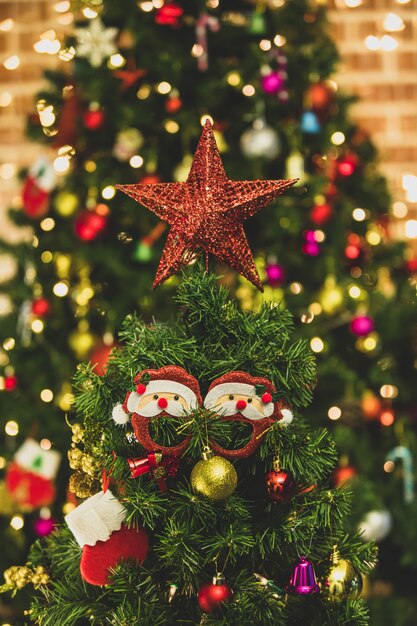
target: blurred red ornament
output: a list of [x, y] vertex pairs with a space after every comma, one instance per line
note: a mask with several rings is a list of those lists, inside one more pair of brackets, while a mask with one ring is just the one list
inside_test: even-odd
[[85, 112], [83, 116], [83, 119], [85, 127], [90, 130], [97, 130], [101, 128], [104, 122], [105, 116], [103, 109], [92, 109]]
[[171, 113], [175, 113], [181, 109], [182, 105], [182, 100], [178, 97], [171, 97], [166, 100], [165, 104], [165, 108], [167, 112]]
[[48, 212], [49, 206], [50, 195], [49, 191], [44, 189], [39, 186], [37, 180], [33, 177], [29, 175], [26, 179], [23, 186], [22, 192], [23, 210], [26, 215], [31, 218], [39, 218], [44, 216]]
[[271, 501], [281, 503], [286, 503], [294, 496], [296, 489], [296, 483], [291, 473], [283, 469], [274, 469], [266, 474], [265, 479], [268, 497]]
[[393, 410], [389, 408], [387, 408], [382, 411], [379, 417], [380, 424], [387, 427], [392, 425], [394, 423], [395, 419], [395, 414]]
[[344, 253], [346, 257], [350, 260], [354, 260], [358, 259], [361, 254], [361, 250], [360, 246], [350, 244], [346, 246]]
[[357, 168], [359, 164], [359, 160], [357, 156], [353, 154], [346, 155], [337, 162], [337, 172], [342, 176], [350, 176], [354, 173]]
[[307, 108], [311, 108], [315, 113], [323, 115], [328, 113], [333, 101], [334, 93], [331, 87], [325, 83], [320, 82], [312, 84], [307, 93], [307, 102], [310, 106]]
[[97, 212], [97, 207], [95, 211], [83, 210], [77, 217], [74, 224], [74, 229], [77, 236], [84, 241], [91, 241], [97, 238], [100, 233], [107, 227], [107, 217], [99, 212]]
[[151, 174], [147, 175], [142, 176], [139, 181], [141, 185], [142, 184], [146, 185], [159, 183], [161, 182], [161, 178], [159, 175], [155, 174]]
[[7, 391], [13, 391], [17, 386], [18, 380], [16, 376], [12, 375], [8, 376], [4, 376], [4, 389]]
[[361, 407], [364, 415], [366, 419], [370, 420], [374, 420], [379, 418], [382, 410], [382, 405], [381, 401], [377, 395], [369, 390], [364, 392], [361, 401]]
[[331, 205], [324, 203], [325, 204], [314, 205], [310, 211], [310, 219], [317, 225], [324, 225], [329, 221], [333, 214], [333, 209]]
[[230, 601], [233, 596], [233, 590], [224, 580], [222, 576], [218, 574], [217, 576], [213, 578], [213, 582], [203, 584], [200, 588], [197, 597], [198, 604], [201, 610], [208, 614], [212, 613], [221, 608], [221, 604]]
[[302, 251], [305, 255], [314, 257], [320, 255], [320, 247], [318, 243], [314, 241], [306, 241], [302, 246]]
[[64, 101], [59, 117], [58, 128], [58, 133], [54, 136], [52, 146], [58, 148], [67, 145], [76, 146], [78, 139], [78, 131], [79, 119], [81, 115], [81, 101], [74, 87], [68, 91], [68, 95]]
[[417, 258], [414, 258], [407, 260], [405, 266], [408, 272], [412, 273], [416, 273], [417, 271]]
[[107, 371], [108, 363], [108, 359], [112, 351], [117, 345], [116, 343], [112, 343], [114, 344], [108, 345], [100, 344], [93, 352], [89, 360], [92, 365], [93, 365], [94, 373], [102, 377]]
[[184, 12], [181, 6], [180, 6], [174, 2], [171, 2], [166, 4], [157, 10], [155, 17], [155, 22], [160, 25], [168, 25], [178, 27], [180, 24], [183, 13]]
[[336, 468], [338, 469], [334, 470], [331, 476], [331, 481], [334, 487], [340, 487], [344, 485], [350, 481], [357, 476], [357, 470], [353, 467], [349, 465], [345, 465], [347, 466]]
[[51, 304], [46, 298], [42, 297], [35, 299], [32, 303], [32, 313], [38, 317], [45, 317], [50, 314], [51, 310]]

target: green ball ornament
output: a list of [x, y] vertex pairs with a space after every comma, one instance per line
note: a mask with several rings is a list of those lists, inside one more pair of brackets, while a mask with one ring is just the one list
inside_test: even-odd
[[237, 486], [237, 474], [235, 468], [228, 460], [216, 455], [207, 447], [203, 453], [203, 459], [196, 464], [192, 470], [190, 479], [193, 490], [198, 494], [204, 496], [213, 501], [221, 501], [232, 495]]

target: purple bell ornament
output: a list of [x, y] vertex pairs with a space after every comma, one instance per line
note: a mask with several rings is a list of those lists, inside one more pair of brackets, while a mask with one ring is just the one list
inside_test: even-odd
[[313, 563], [304, 556], [301, 556], [298, 562], [295, 566], [293, 573], [290, 580], [290, 583], [287, 587], [287, 592], [301, 594], [319, 593], [319, 588], [317, 581]]

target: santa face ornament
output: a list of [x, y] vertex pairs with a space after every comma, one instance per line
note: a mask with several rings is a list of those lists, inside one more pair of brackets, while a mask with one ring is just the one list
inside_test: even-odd
[[127, 393], [124, 403], [115, 407], [113, 411], [113, 418], [118, 424], [126, 423], [130, 417], [136, 439], [149, 452], [159, 452], [165, 455], [178, 456], [184, 453], [190, 442], [189, 436], [176, 446], [163, 446], [154, 441], [150, 432], [151, 419], [162, 417], [176, 418], [185, 416], [199, 407], [202, 402], [198, 382], [194, 377], [179, 366], [166, 366], [157, 370], [144, 370], [135, 377], [136, 390]]
[[273, 396], [276, 392], [275, 386], [268, 379], [261, 377], [254, 377], [245, 372], [235, 371], [227, 374], [213, 381], [204, 400], [204, 407], [220, 416], [223, 421], [238, 421], [250, 424], [252, 428], [252, 434], [247, 444], [238, 450], [225, 449], [214, 441], [210, 441], [211, 448], [220, 455], [230, 459], [247, 457], [254, 453], [261, 443], [261, 437], [270, 426], [278, 419], [283, 425], [292, 422], [292, 413], [283, 401], [274, 401]]

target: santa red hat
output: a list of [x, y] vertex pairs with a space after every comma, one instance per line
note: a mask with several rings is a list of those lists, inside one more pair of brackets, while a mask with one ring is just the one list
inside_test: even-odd
[[[219, 398], [225, 395], [244, 395], [255, 398], [259, 398], [264, 403], [264, 413], [265, 417], [270, 417], [274, 412], [275, 408], [274, 406], [273, 395], [276, 391], [275, 387], [272, 382], [265, 378], [261, 377], [252, 377], [249, 373], [241, 371], [232, 371], [213, 381], [204, 400], [204, 406], [208, 409], [214, 409], [218, 403]], [[257, 392], [256, 388], [258, 386], [263, 388], [261, 393]]]
[[127, 393], [123, 404], [119, 404], [114, 407], [112, 414], [113, 420], [118, 424], [124, 424], [128, 422], [130, 413], [135, 413], [139, 402], [144, 396], [165, 393], [174, 393], [184, 398], [192, 409], [197, 408], [202, 402], [199, 385], [197, 380], [180, 366], [171, 365], [163, 367], [158, 370], [150, 369], [141, 371], [134, 379], [136, 390]]

